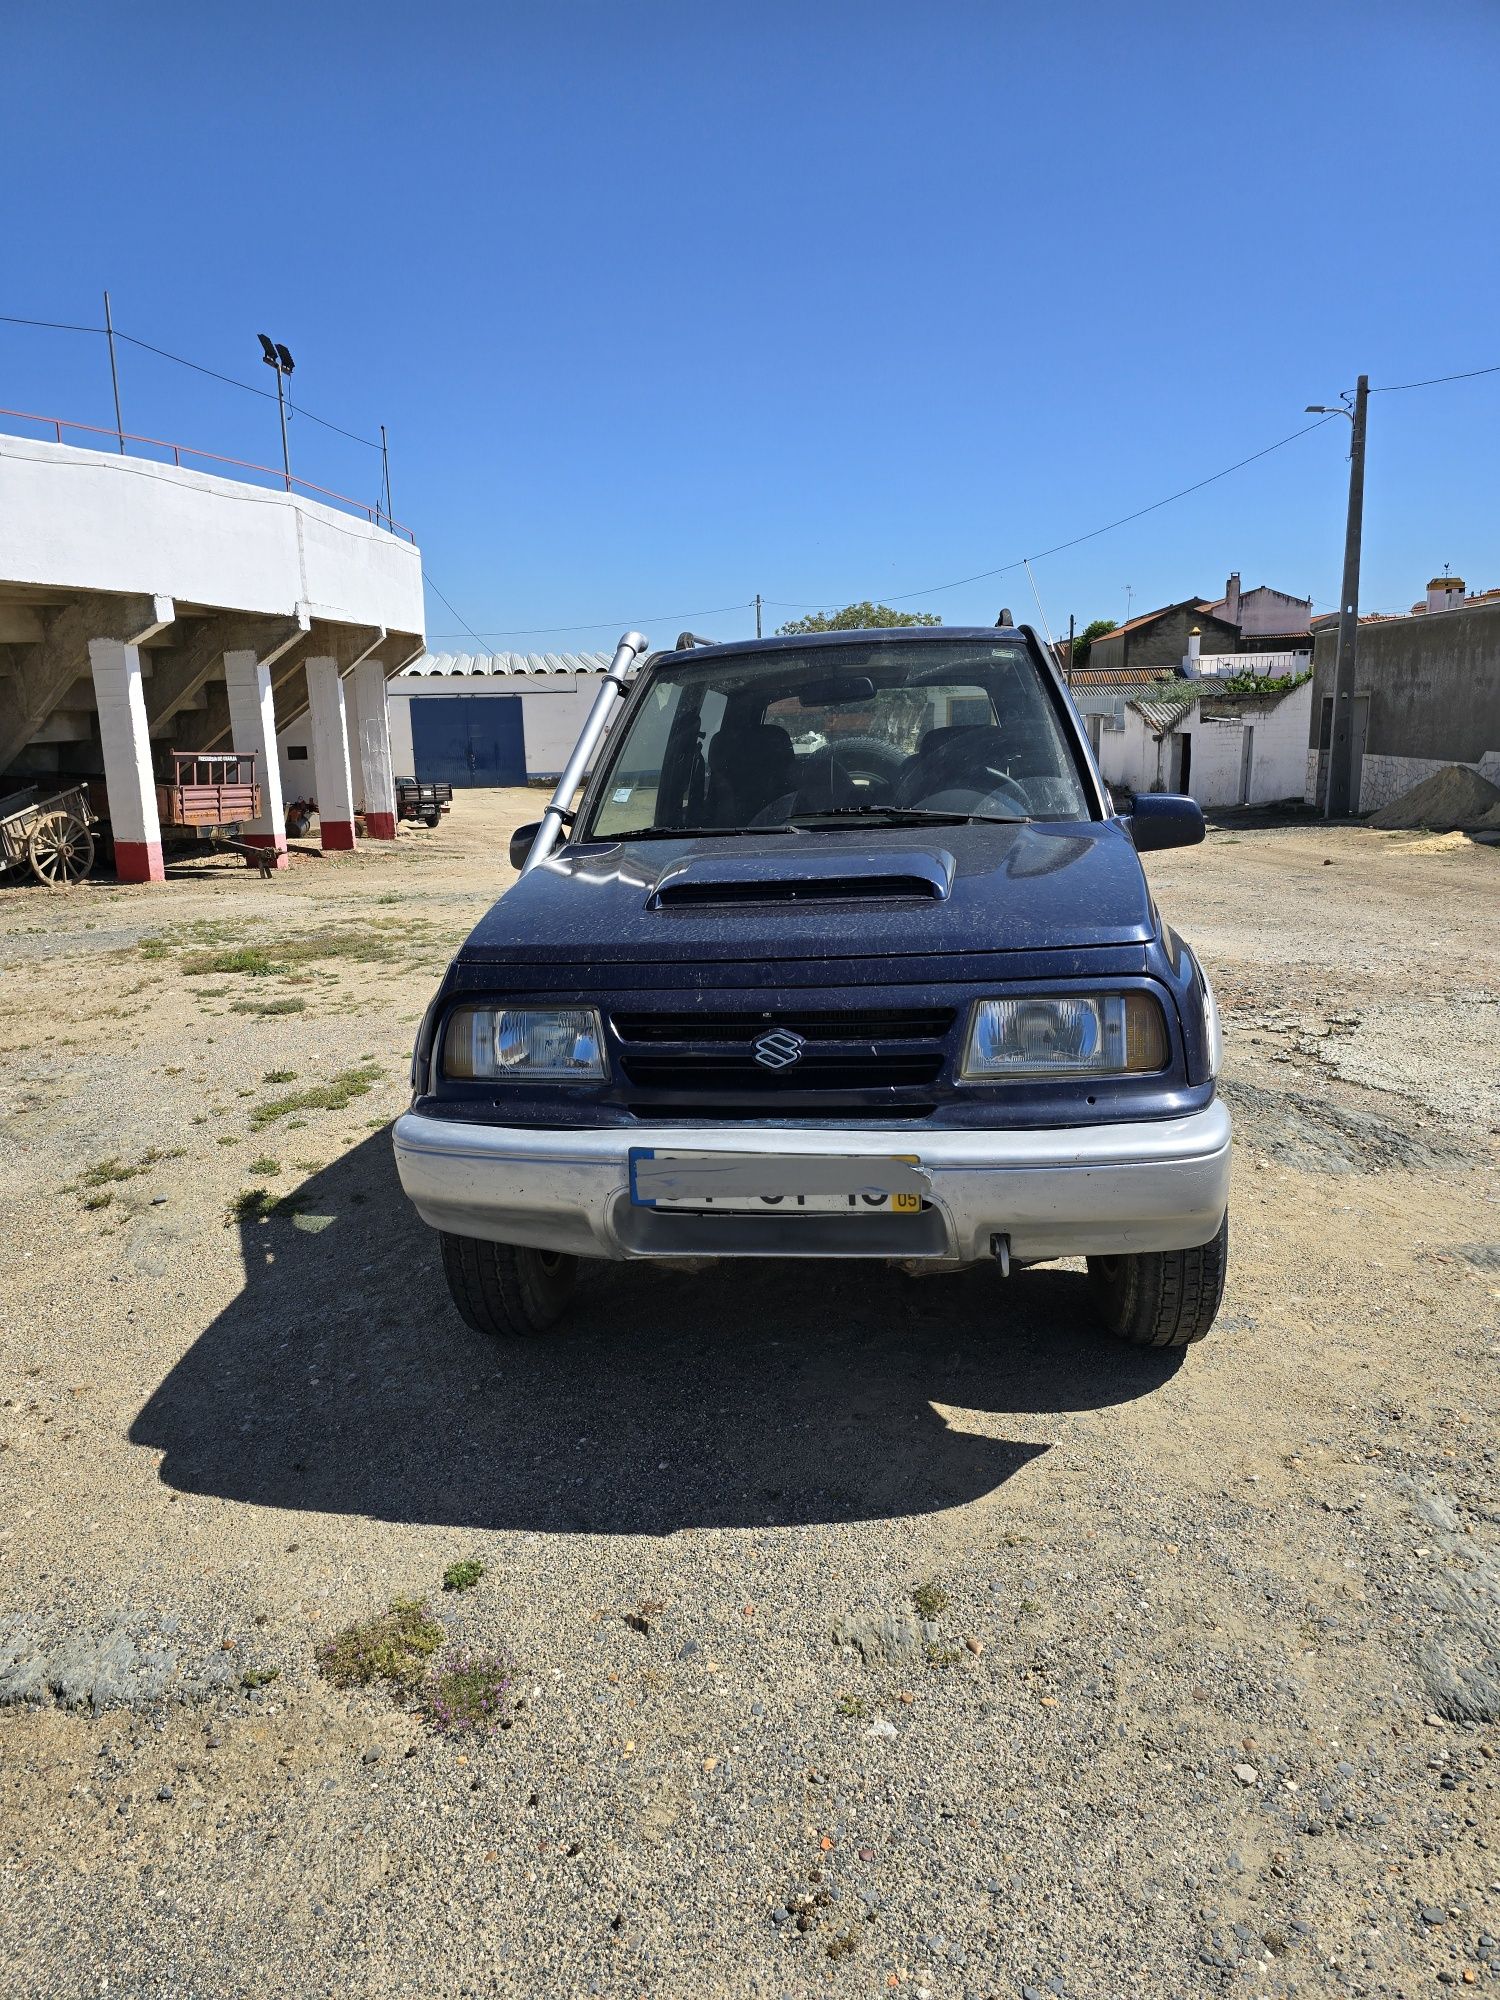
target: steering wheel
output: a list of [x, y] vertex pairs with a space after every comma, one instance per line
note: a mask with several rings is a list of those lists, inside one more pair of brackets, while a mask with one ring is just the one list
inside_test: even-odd
[[[1030, 817], [1031, 803], [1024, 789], [982, 749], [959, 740], [948, 742], [929, 755], [908, 760], [893, 791], [896, 804], [938, 806], [940, 797], [943, 807], [977, 811], [996, 803], [1007, 811]], [[953, 794], [969, 793], [975, 796], [960, 807], [953, 803]]]

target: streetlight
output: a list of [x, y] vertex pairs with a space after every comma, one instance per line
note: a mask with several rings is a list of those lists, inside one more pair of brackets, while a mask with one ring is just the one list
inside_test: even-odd
[[286, 490], [291, 491], [292, 483], [290, 471], [285, 390], [285, 383], [294, 371], [294, 361], [285, 344], [273, 343], [269, 337], [262, 333], [257, 336], [263, 349], [262, 360], [277, 372], [278, 397]]
[[1343, 415], [1351, 421], [1350, 475], [1345, 550], [1334, 680], [1333, 714], [1324, 805], [1325, 818], [1345, 817], [1357, 809], [1352, 772], [1353, 731], [1352, 726], [1360, 577], [1368, 376], [1359, 375], [1351, 409], [1346, 398], [1338, 406], [1306, 405], [1306, 414]]

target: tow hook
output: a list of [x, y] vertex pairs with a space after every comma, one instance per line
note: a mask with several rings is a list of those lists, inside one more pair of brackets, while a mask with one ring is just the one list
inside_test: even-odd
[[990, 1237], [990, 1253], [993, 1259], [999, 1263], [1002, 1277], [1008, 1278], [1010, 1274], [1010, 1242], [1008, 1234], [996, 1233]]

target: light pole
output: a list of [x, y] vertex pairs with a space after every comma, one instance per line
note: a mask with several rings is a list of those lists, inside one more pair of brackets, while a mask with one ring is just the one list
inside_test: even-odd
[[292, 482], [290, 470], [285, 385], [294, 370], [293, 358], [285, 345], [273, 342], [264, 333], [257, 335], [263, 349], [262, 360], [277, 372], [278, 387], [277, 391], [282, 441], [285, 487], [291, 492]]
[[1368, 377], [1362, 374], [1358, 378], [1352, 408], [1346, 401], [1337, 406], [1306, 406], [1308, 414], [1343, 415], [1352, 422], [1346, 537], [1335, 665], [1332, 724], [1324, 802], [1325, 818], [1348, 817], [1357, 807], [1352, 773], [1353, 712], [1361, 554]]

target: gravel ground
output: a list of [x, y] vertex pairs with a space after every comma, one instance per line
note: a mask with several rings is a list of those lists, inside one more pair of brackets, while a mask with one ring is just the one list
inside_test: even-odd
[[[0, 1864], [0, 1958], [15, 1996], [565, 1995], [994, 1996], [1408, 1995], [1500, 1982], [1500, 1508], [1497, 1504], [1496, 853], [1458, 838], [1225, 825], [1201, 849], [1151, 858], [1159, 900], [1213, 969], [1226, 1016], [1238, 1145], [1231, 1286], [1215, 1336], [1182, 1358], [1120, 1350], [1091, 1332], [1077, 1268], [922, 1279], [799, 1264], [683, 1273], [596, 1267], [561, 1338], [502, 1354], [449, 1309], [433, 1239], [400, 1198], [385, 1127], [401, 1105], [411, 1031], [446, 956], [508, 878], [503, 838], [536, 794], [464, 796], [444, 826], [261, 882], [211, 859], [179, 870], [168, 887], [0, 896]], [[400, 1594], [424, 1598], [458, 1645], [508, 1656], [505, 1727], [484, 1740], [434, 1732], [408, 1700], [330, 1685], [316, 1647]], [[445, 1566], [480, 1561], [477, 1587], [444, 1592]]]

